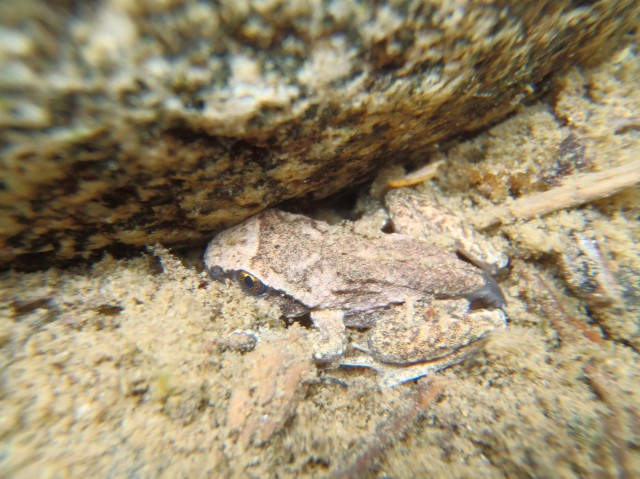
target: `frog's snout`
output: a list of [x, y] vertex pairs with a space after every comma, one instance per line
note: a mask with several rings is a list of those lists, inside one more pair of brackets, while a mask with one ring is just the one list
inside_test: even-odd
[[496, 308], [501, 308], [507, 304], [505, 297], [500, 287], [494, 278], [491, 275], [484, 273], [485, 283], [482, 287], [466, 295], [465, 298], [471, 302], [471, 309]]

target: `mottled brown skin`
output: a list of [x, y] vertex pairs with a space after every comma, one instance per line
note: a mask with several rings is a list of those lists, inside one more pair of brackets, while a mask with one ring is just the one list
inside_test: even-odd
[[[286, 316], [295, 316], [308, 312], [321, 333], [315, 359], [332, 361], [343, 356], [346, 348], [345, 326], [373, 328], [369, 347], [360, 349], [372, 354], [385, 363], [406, 365], [437, 359], [456, 354], [459, 349], [472, 343], [489, 330], [504, 324], [504, 315], [500, 310], [476, 312], [469, 311], [469, 301], [480, 300], [492, 307], [499, 306], [493, 281], [486, 273], [425, 241], [398, 234], [381, 234], [375, 237], [357, 235], [348, 224], [332, 225], [303, 216], [275, 210], [268, 210], [220, 234], [210, 243], [205, 254], [205, 265], [214, 278], [230, 277], [250, 293], [275, 299], [280, 303]], [[344, 363], [380, 368], [367, 361]], [[399, 382], [426, 374], [421, 371], [402, 378]], [[413, 309], [414, 303], [420, 313], [417, 321]], [[443, 317], [430, 317], [439, 312]]]
[[[345, 226], [334, 226], [303, 216], [276, 210], [268, 210], [220, 234], [209, 244], [205, 257], [206, 266], [219, 266], [226, 272], [244, 270], [254, 275], [270, 288], [278, 292], [283, 292], [302, 304], [307, 310], [322, 309], [338, 309], [349, 312], [349, 316], [359, 316], [373, 310], [404, 302], [406, 298], [419, 299], [436, 299], [464, 297], [482, 288], [487, 283], [482, 271], [460, 260], [454, 255], [439, 249], [429, 243], [407, 236], [395, 234], [383, 235], [377, 238], [364, 237], [353, 233]], [[368, 326], [366, 319], [352, 319], [355, 325]]]
[[508, 257], [496, 248], [479, 233], [458, 216], [446, 210], [427, 195], [421, 194], [412, 188], [399, 188], [389, 192], [385, 198], [385, 204], [395, 231], [399, 233], [408, 235], [427, 241], [436, 242], [440, 246], [444, 248], [458, 251], [486, 271], [494, 275], [505, 269], [508, 263]]

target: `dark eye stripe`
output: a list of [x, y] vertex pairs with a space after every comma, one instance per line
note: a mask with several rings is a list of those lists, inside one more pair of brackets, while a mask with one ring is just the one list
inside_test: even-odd
[[211, 268], [207, 269], [207, 271], [212, 279], [218, 281], [223, 281], [225, 276], [223, 269], [218, 266], [212, 266]]
[[263, 294], [267, 291], [267, 287], [255, 276], [245, 271], [239, 271], [236, 276], [236, 280], [241, 287], [245, 292], [249, 294], [258, 296]]

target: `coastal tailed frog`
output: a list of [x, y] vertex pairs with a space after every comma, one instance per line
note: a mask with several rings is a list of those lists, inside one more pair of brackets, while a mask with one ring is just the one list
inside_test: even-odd
[[[273, 209], [267, 210], [217, 235], [209, 244], [204, 257], [207, 270], [214, 279], [232, 278], [246, 293], [278, 302], [285, 317], [293, 318], [309, 313], [318, 330], [314, 355], [316, 360], [341, 365], [371, 367], [382, 373], [386, 384], [393, 385], [416, 378], [459, 362], [475, 342], [489, 331], [506, 326], [506, 317], [500, 308], [506, 302], [491, 273], [506, 265], [506, 257], [497, 252], [480, 253], [472, 236], [453, 215], [443, 213], [413, 190], [404, 188], [390, 192], [385, 200], [394, 231], [417, 234], [418, 238], [400, 233], [358, 234], [350, 221], [332, 225], [303, 216]], [[367, 343], [347, 351], [347, 332], [345, 327], [368, 328]], [[453, 252], [443, 250], [424, 236], [452, 238], [452, 244], [474, 263], [463, 261]], [[425, 206], [431, 222], [429, 229], [416, 231], [416, 216]]]

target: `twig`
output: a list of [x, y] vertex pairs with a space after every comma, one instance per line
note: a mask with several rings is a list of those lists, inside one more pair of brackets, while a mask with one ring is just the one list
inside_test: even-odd
[[357, 477], [362, 477], [367, 473], [379, 467], [378, 462], [388, 447], [403, 437], [421, 416], [426, 406], [435, 400], [444, 388], [444, 384], [438, 380], [433, 379], [426, 381], [420, 381], [416, 392], [405, 408], [389, 420], [377, 427], [372, 440], [345, 466], [331, 474], [331, 478], [346, 479]]
[[[625, 416], [618, 404], [618, 399], [621, 395], [615, 387], [614, 383], [610, 376], [603, 368], [592, 361], [588, 361], [583, 367], [584, 373], [593, 391], [609, 407], [610, 415], [600, 415], [603, 432], [608, 441], [608, 445], [613, 461], [618, 467], [617, 474], [611, 475], [604, 471], [606, 477], [615, 477], [619, 479], [626, 479], [631, 477], [624, 437], [627, 437], [625, 425]], [[605, 341], [593, 330], [567, 312], [546, 281], [539, 274], [528, 271], [524, 268], [520, 268], [522, 275], [538, 289], [542, 292], [540, 304], [543, 311], [549, 318], [561, 341], [573, 343], [580, 339], [578, 332], [585, 338], [593, 343], [601, 344]], [[602, 466], [607, 468], [607, 464]]]
[[615, 463], [619, 468], [616, 477], [620, 479], [624, 479], [632, 477], [628, 461], [627, 449], [625, 443], [626, 432], [624, 412], [619, 407], [615, 396], [619, 396], [619, 392], [617, 392], [609, 374], [602, 367], [590, 362], [584, 368], [585, 375], [592, 389], [595, 393], [609, 408], [610, 414], [602, 417], [602, 423], [604, 432], [609, 442], [609, 448]]
[[592, 342], [598, 344], [602, 344], [603, 340], [597, 332], [567, 312], [559, 299], [545, 280], [539, 274], [530, 271], [521, 265], [518, 269], [522, 275], [541, 295], [535, 298], [540, 301], [540, 306], [545, 314], [549, 319], [554, 329], [562, 342], [575, 342], [580, 337], [575, 333], [580, 332], [583, 337]]
[[485, 215], [480, 215], [476, 227], [482, 229], [502, 223], [507, 224], [519, 219], [529, 219], [563, 209], [569, 208], [610, 196], [623, 190], [634, 186], [640, 182], [640, 160], [635, 160], [602, 172], [590, 173], [572, 178], [560, 186], [544, 192], [527, 196], [516, 200], [505, 206], [499, 207]]
[[444, 164], [444, 160], [440, 160], [433, 163], [430, 163], [423, 167], [398, 179], [388, 181], [388, 187], [395, 188], [414, 186], [429, 180], [435, 177], [440, 166]]

